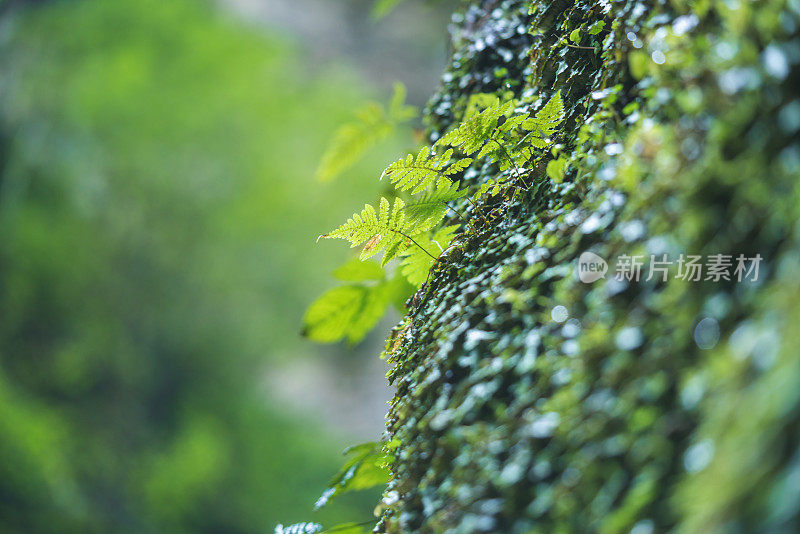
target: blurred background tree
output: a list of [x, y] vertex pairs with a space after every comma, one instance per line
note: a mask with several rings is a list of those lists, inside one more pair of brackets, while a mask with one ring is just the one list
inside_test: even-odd
[[[379, 191], [375, 170], [411, 143], [407, 135], [387, 140], [346, 179], [330, 185], [314, 182], [315, 166], [330, 135], [370, 93], [361, 73], [291, 45], [251, 21], [259, 20], [246, 2], [234, 2], [239, 17], [208, 3], [188, 0], [35, 2], [5, 11], [0, 22], [0, 328], [0, 530], [4, 532], [264, 532], [277, 521], [301, 520], [341, 460], [334, 451], [360, 438], [347, 435], [354, 429], [321, 424], [319, 416], [286, 408], [296, 393], [298, 405], [346, 407], [348, 399], [322, 398], [290, 369], [299, 361], [312, 362], [302, 369], [320, 372], [322, 357], [342, 362], [353, 355], [342, 349], [320, 349], [301, 342], [297, 335], [303, 308], [329, 283], [324, 274], [345, 257], [338, 246], [313, 248], [316, 235], [341, 219], [354, 201]], [[374, 494], [344, 498], [318, 519], [334, 522], [359, 516], [375, 502]], [[444, 57], [427, 61], [426, 73], [411, 73], [417, 101]], [[440, 34], [422, 43], [444, 42], [444, 9], [435, 12]], [[373, 396], [373, 413], [383, 413], [380, 386]], [[360, 352], [375, 359], [377, 337]], [[346, 4], [350, 12], [367, 13], [363, 2]], [[351, 359], [344, 373], [363, 367], [363, 360]], [[375, 78], [382, 90], [389, 86], [389, 75]], [[419, 42], [420, 25], [404, 38]], [[290, 9], [291, 2], [274, 2], [271, 7]], [[377, 438], [380, 424], [366, 426]]]

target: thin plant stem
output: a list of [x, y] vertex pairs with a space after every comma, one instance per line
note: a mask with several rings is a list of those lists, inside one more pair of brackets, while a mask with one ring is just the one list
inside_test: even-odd
[[494, 138], [490, 138], [491, 141], [494, 141], [495, 144], [500, 147], [504, 154], [515, 169], [515, 173], [518, 179], [522, 182], [525, 187], [525, 189], [529, 189], [530, 187], [524, 179], [522, 178], [521, 171], [514, 160], [510, 155], [505, 146], [500, 143]]
[[448, 205], [447, 208], [456, 214], [462, 221], [467, 222], [467, 218], [458, 210], [453, 207]]
[[468, 202], [472, 205], [473, 209], [481, 218], [488, 226], [488, 221], [480, 210], [470, 197], [471, 196], [468, 196], [464, 198], [466, 198]]
[[424, 252], [429, 256], [435, 260], [438, 258], [432, 254], [423, 247], [415, 240], [411, 237], [404, 233], [397, 230], [391, 230], [408, 239], [412, 242]]
[[579, 49], [596, 51], [596, 48], [594, 47], [583, 46], [570, 44], [567, 43], [566, 46], [572, 48]]

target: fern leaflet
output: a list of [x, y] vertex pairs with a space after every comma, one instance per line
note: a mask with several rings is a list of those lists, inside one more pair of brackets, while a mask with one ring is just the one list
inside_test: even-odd
[[534, 116], [522, 122], [522, 128], [526, 130], [530, 131], [534, 134], [529, 141], [537, 148], [544, 148], [549, 144], [545, 141], [555, 133], [558, 126], [564, 119], [564, 108], [562, 99], [559, 90], [550, 99]]
[[411, 224], [413, 224], [417, 231], [422, 232], [428, 231], [438, 225], [445, 216], [449, 208], [447, 203], [451, 202], [460, 198], [467, 193], [463, 190], [459, 190], [457, 183], [448, 182], [435, 189], [427, 191], [416, 201], [412, 204], [406, 206], [405, 210]]
[[322, 235], [317, 238], [338, 238], [348, 240], [353, 248], [364, 244], [359, 259], [364, 260], [383, 250], [385, 251], [381, 262], [382, 266], [401, 253], [408, 247], [407, 240], [413, 242], [411, 234], [420, 233], [414, 226], [412, 221], [407, 220], [404, 211], [405, 204], [402, 199], [396, 197], [390, 211], [390, 204], [386, 198], [381, 197], [378, 211], [371, 205], [367, 204], [360, 214], [356, 213], [344, 224], [327, 234]]
[[405, 105], [406, 89], [402, 84], [398, 83], [394, 85], [394, 92], [387, 110], [376, 102], [369, 102], [362, 108], [356, 112], [355, 120], [342, 126], [337, 130], [331, 143], [323, 155], [317, 170], [317, 179], [324, 182], [332, 180], [357, 163], [369, 149], [379, 141], [389, 136], [399, 124], [408, 120], [416, 115], [416, 108]]
[[448, 166], [453, 154], [453, 150], [449, 149], [438, 154], [432, 153], [430, 147], [424, 146], [415, 158], [412, 154], [393, 163], [385, 169], [381, 176], [388, 178], [398, 191], [412, 190], [411, 194], [416, 194], [434, 184], [442, 184], [451, 182], [450, 176], [462, 171], [473, 161], [469, 158], [464, 158], [457, 160]]
[[438, 141], [436, 145], [448, 145], [458, 149], [467, 156], [471, 155], [483, 147], [486, 142], [491, 138], [498, 125], [498, 119], [514, 109], [516, 103], [513, 99], [503, 104], [496, 97], [489, 107], [465, 120]]

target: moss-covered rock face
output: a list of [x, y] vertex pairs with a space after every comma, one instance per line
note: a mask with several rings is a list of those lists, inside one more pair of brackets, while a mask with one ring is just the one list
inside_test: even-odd
[[[395, 458], [380, 528], [385, 532], [665, 532], [794, 532], [800, 529], [800, 264], [798, 177], [800, 173], [800, 74], [800, 1], [595, 1], [474, 2], [454, 16], [454, 56], [427, 113], [432, 140], [461, 118], [471, 93], [512, 91], [534, 108], [559, 89], [567, 105], [567, 120], [560, 136], [562, 175], [554, 164], [540, 193], [486, 200], [489, 224], [475, 225], [437, 265], [386, 349], [397, 391], [388, 418], [388, 439]], [[711, 255], [731, 256], [730, 280], [717, 279], [704, 269], [698, 282], [677, 278], [679, 255], [700, 255], [705, 268]], [[574, 273], [578, 257], [587, 250], [608, 261], [610, 271], [598, 281], [583, 284]], [[622, 255], [643, 256], [641, 279], [619, 281], [614, 273]], [[762, 257], [758, 276], [737, 280], [738, 255]], [[464, 180], [482, 182], [498, 174], [495, 166], [469, 170]], [[648, 278], [651, 255], [660, 260], [674, 261], [665, 279], [659, 271]], [[532, 172], [545, 175], [546, 159]]]

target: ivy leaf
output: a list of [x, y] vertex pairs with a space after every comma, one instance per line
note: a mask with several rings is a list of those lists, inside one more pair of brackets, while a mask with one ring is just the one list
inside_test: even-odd
[[560, 184], [563, 179], [567, 166], [567, 160], [564, 158], [560, 158], [553, 160], [549, 161], [546, 168], [546, 174], [555, 182]]
[[597, 21], [589, 27], [588, 33], [591, 35], [596, 35], [600, 33], [605, 27], [605, 22], [603, 21]]
[[577, 28], [570, 33], [569, 36], [570, 41], [571, 41], [576, 44], [579, 44], [581, 37], [580, 28]]
[[325, 506], [332, 498], [346, 492], [370, 488], [388, 483], [390, 476], [387, 465], [391, 458], [383, 451], [381, 442], [367, 442], [347, 449], [344, 454], [349, 457], [339, 472], [332, 479], [329, 486], [315, 504], [315, 510]]

